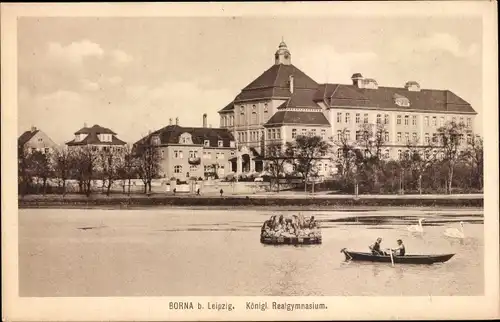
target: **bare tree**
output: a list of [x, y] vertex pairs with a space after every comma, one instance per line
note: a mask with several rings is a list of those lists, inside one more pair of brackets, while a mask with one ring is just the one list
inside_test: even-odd
[[158, 176], [160, 171], [160, 163], [161, 157], [158, 148], [153, 145], [145, 143], [136, 146], [135, 150], [137, 161], [137, 171], [138, 175], [144, 183], [144, 193], [151, 193], [151, 187], [152, 179]]
[[464, 154], [461, 153], [461, 143], [464, 137], [465, 127], [462, 123], [459, 124], [455, 122], [448, 122], [445, 126], [441, 127], [437, 130], [437, 134], [439, 139], [439, 149], [442, 153], [443, 161], [446, 165], [447, 169], [447, 192], [451, 195], [452, 187], [453, 177], [455, 166], [457, 162]]
[[334, 143], [337, 147], [337, 158], [336, 156], [337, 163], [337, 167], [340, 175], [342, 179], [345, 183], [350, 182], [355, 172], [355, 168], [357, 163], [357, 155], [355, 151], [355, 146], [351, 142], [348, 137], [346, 133], [347, 129], [343, 129], [340, 134], [336, 141], [334, 139]]
[[132, 149], [128, 145], [123, 148], [121, 155], [122, 160], [119, 164], [118, 170], [118, 176], [122, 179], [123, 183], [123, 193], [125, 193], [125, 183], [128, 182], [128, 194], [130, 197], [131, 189], [131, 179], [136, 176], [137, 163], [137, 159], [136, 159]]
[[106, 189], [106, 195], [109, 196], [112, 185], [116, 180], [119, 180], [120, 170], [124, 162], [123, 155], [122, 151], [118, 150], [112, 150], [110, 147], [101, 153], [100, 157], [102, 180], [103, 178], [103, 184]]
[[73, 168], [74, 158], [73, 153], [69, 150], [65, 148], [56, 149], [52, 155], [54, 168], [54, 175], [58, 180], [60, 185], [62, 185], [62, 189], [63, 197], [66, 193], [66, 185], [67, 181], [70, 177], [72, 168]]
[[471, 179], [470, 177], [471, 184], [477, 184], [478, 189], [483, 189], [483, 177], [484, 157], [484, 153], [483, 140], [481, 136], [472, 134], [468, 134], [471, 135], [467, 141], [467, 148], [465, 156], [471, 168]]
[[436, 156], [431, 152], [435, 147], [432, 142], [424, 142], [423, 146], [419, 144], [419, 140], [418, 137], [416, 141], [408, 141], [406, 145], [407, 151], [403, 154], [402, 159], [402, 164], [404, 168], [414, 170], [417, 174], [417, 182], [419, 194], [422, 194], [422, 182], [423, 174], [431, 167], [436, 163]]
[[304, 189], [307, 190], [307, 182], [309, 178], [316, 177], [318, 173], [317, 164], [318, 160], [330, 159], [326, 156], [331, 148], [330, 144], [319, 136], [308, 136], [298, 135], [294, 142], [287, 142], [286, 149], [288, 151], [290, 159], [295, 168], [296, 172], [302, 175], [305, 185]]
[[[285, 166], [290, 160], [290, 152], [281, 143], [272, 143], [267, 146], [265, 151], [266, 171], [270, 172], [273, 178], [276, 178], [277, 192], [281, 191], [280, 190], [280, 179], [285, 173]], [[271, 184], [272, 186], [272, 179]]]
[[95, 179], [97, 166], [99, 155], [96, 146], [82, 146], [80, 147], [74, 148], [74, 155], [73, 172], [78, 182], [80, 192], [90, 196], [91, 192], [91, 188], [92, 180]]
[[42, 184], [42, 192], [45, 196], [46, 192], [48, 178], [50, 178], [53, 172], [51, 161], [51, 157], [49, 152], [43, 153], [39, 151], [35, 151], [30, 154], [28, 158], [29, 160], [29, 168], [31, 169], [33, 177], [37, 178], [37, 181], [41, 180]]

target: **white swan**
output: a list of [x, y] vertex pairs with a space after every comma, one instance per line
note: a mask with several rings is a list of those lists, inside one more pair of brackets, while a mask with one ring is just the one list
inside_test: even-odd
[[460, 230], [456, 228], [447, 228], [444, 233], [445, 236], [453, 238], [465, 238], [464, 227], [464, 222], [460, 221], [462, 222], [459, 223], [461, 227]]
[[407, 230], [411, 232], [418, 232], [423, 233], [423, 230], [422, 221], [426, 220], [424, 218], [420, 218], [418, 222], [419, 222], [418, 225], [413, 225], [407, 226]]

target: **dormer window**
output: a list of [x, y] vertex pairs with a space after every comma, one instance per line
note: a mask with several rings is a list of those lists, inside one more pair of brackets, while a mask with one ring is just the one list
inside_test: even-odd
[[240, 108], [240, 114], [243, 115], [244, 115], [244, 108], [243, 104]]
[[222, 140], [218, 140], [218, 147], [223, 147], [223, 141]]
[[264, 113], [268, 113], [268, 105], [266, 102], [264, 105]]
[[393, 99], [394, 99], [394, 103], [399, 106], [404, 107], [409, 107], [410, 105], [409, 99], [403, 96], [398, 94], [394, 94]]
[[208, 140], [204, 140], [204, 146], [206, 147], [210, 147], [210, 141]]
[[181, 144], [192, 144], [192, 139], [191, 134], [187, 133], [183, 133], [180, 135], [179, 142]]
[[154, 145], [160, 145], [160, 139], [158, 135], [153, 135], [155, 136], [152, 136], [151, 140], [151, 144]]
[[252, 105], [252, 114], [256, 114], [256, 105]]

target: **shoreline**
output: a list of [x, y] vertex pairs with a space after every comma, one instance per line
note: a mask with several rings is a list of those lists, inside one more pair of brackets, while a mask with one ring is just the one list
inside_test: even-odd
[[72, 209], [76, 208], [133, 209], [163, 207], [201, 209], [230, 209], [248, 207], [255, 209], [306, 210], [326, 210], [330, 209], [341, 210], [371, 210], [389, 208], [417, 208], [434, 209], [445, 208], [484, 209], [484, 200], [482, 196], [473, 196], [469, 195], [437, 196], [429, 195], [425, 196], [413, 195], [408, 196], [402, 195], [395, 196], [389, 195], [366, 195], [355, 198], [349, 195], [321, 196], [296, 195], [272, 196], [247, 195], [211, 196], [135, 195], [130, 197], [126, 196], [108, 196], [97, 195], [88, 197], [80, 195], [56, 196], [52, 195], [40, 196], [35, 194], [18, 199], [18, 208], [50, 208], [63, 209], [68, 208]]

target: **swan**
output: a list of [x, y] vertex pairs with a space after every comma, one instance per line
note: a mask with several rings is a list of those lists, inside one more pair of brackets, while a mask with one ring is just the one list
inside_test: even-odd
[[460, 230], [456, 228], [447, 228], [444, 233], [445, 236], [453, 238], [465, 238], [464, 227], [464, 222], [460, 221], [462, 222], [459, 223], [461, 227]]
[[407, 230], [411, 232], [418, 232], [423, 233], [423, 230], [422, 221], [426, 220], [424, 218], [420, 218], [418, 221], [418, 225], [413, 225], [407, 226]]

